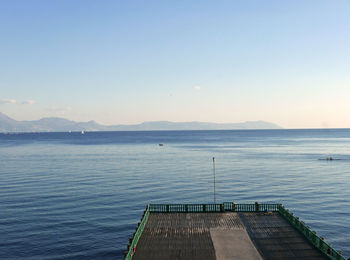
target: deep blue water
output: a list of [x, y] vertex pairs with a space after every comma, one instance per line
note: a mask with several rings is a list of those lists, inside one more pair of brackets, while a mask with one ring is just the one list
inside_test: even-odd
[[[129, 238], [133, 233], [147, 203], [204, 203], [213, 201], [213, 186], [212, 157], [216, 157], [216, 186], [218, 202], [230, 201], [252, 203], [256, 201], [282, 203], [291, 210], [346, 256], [350, 258], [350, 129], [319, 130], [180, 131], [126, 132], [89, 132], [84, 135], [77, 133], [50, 133], [0, 134], [0, 259], [87, 259], [122, 259]], [[332, 161], [318, 160], [328, 156], [339, 159]]]

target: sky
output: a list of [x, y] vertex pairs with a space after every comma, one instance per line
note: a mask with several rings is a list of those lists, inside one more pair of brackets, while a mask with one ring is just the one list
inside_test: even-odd
[[62, 117], [77, 121], [94, 120], [102, 124], [128, 124], [165, 120], [179, 122], [191, 121], [214, 122], [239, 122], [261, 120], [275, 123], [285, 128], [350, 128], [350, 0], [325, 1], [321, 0], [265, 1], [258, 0], [226, 1], [154, 1], [34, 0], [1, 0], [0, 5], [0, 111], [17, 120], [35, 120], [44, 117]]

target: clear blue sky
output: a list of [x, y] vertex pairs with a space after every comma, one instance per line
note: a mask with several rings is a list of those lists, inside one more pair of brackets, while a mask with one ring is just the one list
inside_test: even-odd
[[106, 1], [2, 0], [0, 7], [0, 111], [18, 120], [30, 120], [48, 116], [59, 116], [78, 121], [94, 120], [104, 124], [135, 123], [154, 120], [232, 122], [263, 120], [273, 122], [287, 128], [350, 127], [350, 1], [293, 1]]

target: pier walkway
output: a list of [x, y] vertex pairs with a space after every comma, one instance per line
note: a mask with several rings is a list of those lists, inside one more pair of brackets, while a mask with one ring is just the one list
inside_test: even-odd
[[196, 204], [194, 205], [150, 205], [144, 215], [143, 220], [137, 229], [143, 231], [139, 234], [135, 233], [133, 242], [129, 247], [129, 259], [143, 260], [150, 259], [164, 259], [168, 260], [177, 259], [216, 259], [220, 260], [231, 259], [251, 260], [272, 259], [308, 259], [312, 260], [331, 259], [345, 259], [320, 238], [302, 222], [278, 204], [271, 204], [270, 210], [260, 204], [247, 204], [245, 209], [234, 204], [231, 207], [223, 204], [218, 204], [214, 208], [207, 205]]

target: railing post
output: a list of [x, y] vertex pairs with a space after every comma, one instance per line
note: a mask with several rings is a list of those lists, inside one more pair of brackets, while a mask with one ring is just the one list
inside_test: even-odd
[[203, 212], [206, 212], [206, 204], [203, 204]]
[[224, 203], [220, 204], [220, 211], [223, 212], [224, 212], [224, 204], [222, 204]]
[[330, 250], [331, 245], [330, 243], [327, 247], [327, 252], [326, 250], [327, 254], [327, 255], [331, 255], [331, 248]]
[[337, 254], [338, 252], [337, 257], [337, 259], [341, 260], [342, 256], [342, 251], [338, 251]]
[[299, 222], [299, 217], [296, 217], [295, 221], [295, 225], [299, 230], [300, 220]]
[[316, 244], [316, 239], [317, 235], [316, 231], [311, 231], [313, 235], [312, 236], [312, 241], [315, 246]]
[[321, 237], [320, 244], [319, 246], [322, 252], [325, 252], [323, 251], [325, 242], [324, 241], [324, 237]]
[[169, 213], [169, 205], [167, 203], [166, 208], [166, 212]]
[[283, 205], [280, 203], [278, 206], [278, 210], [281, 214], [283, 211]]
[[259, 206], [258, 202], [255, 202], [255, 211], [258, 212], [259, 212]]
[[302, 232], [305, 236], [305, 222], [302, 221], [301, 224], [302, 224], [301, 227]]

